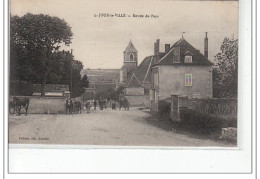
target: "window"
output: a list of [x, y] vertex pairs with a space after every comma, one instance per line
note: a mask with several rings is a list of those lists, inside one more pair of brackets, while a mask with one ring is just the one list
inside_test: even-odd
[[130, 54], [130, 61], [134, 61], [134, 57], [133, 54]]
[[185, 86], [192, 86], [192, 74], [185, 74]]
[[185, 63], [192, 63], [192, 56], [185, 56], [184, 64]]
[[159, 84], [158, 73], [155, 73], [154, 76], [154, 86], [158, 86]]

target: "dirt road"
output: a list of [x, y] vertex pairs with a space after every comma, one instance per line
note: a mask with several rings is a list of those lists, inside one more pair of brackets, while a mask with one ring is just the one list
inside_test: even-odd
[[146, 123], [145, 117], [149, 117], [150, 114], [142, 111], [136, 108], [132, 109], [129, 111], [120, 110], [113, 111], [110, 109], [92, 111], [88, 114], [83, 111], [83, 114], [67, 115], [38, 115], [30, 114], [27, 116], [19, 116], [11, 115], [9, 121], [9, 143], [53, 144], [73, 144], [96, 145], [118, 145], [127, 146], [131, 145], [138, 146], [226, 146], [230, 145], [219, 142], [217, 142], [207, 139], [197, 139], [184, 135], [166, 131]]

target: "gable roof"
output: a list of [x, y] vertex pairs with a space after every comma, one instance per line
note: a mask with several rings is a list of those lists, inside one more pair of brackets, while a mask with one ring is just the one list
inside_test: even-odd
[[[142, 83], [150, 83], [151, 81], [151, 67], [158, 62], [157, 61], [156, 57], [153, 55], [151, 56], [146, 57], [138, 67], [136, 71], [134, 72], [138, 78]], [[166, 54], [161, 52], [160, 52], [159, 57], [160, 58], [161, 58]]]
[[131, 40], [130, 41], [127, 47], [124, 52], [124, 53], [127, 52], [137, 52], [137, 51], [133, 44]]
[[138, 78], [140, 82], [144, 83], [147, 79], [148, 74], [150, 70], [150, 66], [151, 66], [154, 59], [154, 56], [150, 56], [146, 57], [134, 72], [134, 73]]
[[[141, 84], [146, 83], [150, 83], [151, 81], [151, 67], [156, 63], [156, 59], [154, 55], [151, 56], [148, 56], [144, 58], [144, 59], [134, 72], [132, 72], [132, 76], [134, 75], [135, 77], [131, 77], [127, 84], [132, 84], [131, 80], [135, 80], [136, 77]], [[160, 58], [164, 56], [165, 54], [166, 53], [161, 53], [159, 54]]]
[[[213, 65], [213, 63], [209, 61], [210, 60], [203, 55], [202, 55], [199, 50], [196, 49], [183, 38], [182, 38], [174, 44], [166, 54], [166, 55], [161, 58], [154, 66], [159, 65]], [[174, 48], [180, 48], [180, 63], [174, 63]], [[192, 63], [184, 63], [185, 55], [187, 53], [192, 54]]]
[[120, 69], [82, 69], [80, 73], [81, 73], [81, 77], [82, 77], [86, 74], [90, 83], [93, 82], [97, 83], [104, 82], [113, 82], [115, 83], [120, 77]]
[[134, 73], [133, 73], [127, 85], [125, 86], [128, 87], [140, 87], [141, 86], [142, 88], [142, 84], [138, 79]]

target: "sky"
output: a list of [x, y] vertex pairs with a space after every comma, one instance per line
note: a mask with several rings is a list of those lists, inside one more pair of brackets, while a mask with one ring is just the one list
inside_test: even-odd
[[[68, 47], [61, 47], [66, 50], [73, 49], [73, 54], [76, 60], [81, 60], [85, 68], [119, 69], [123, 64], [123, 52], [131, 39], [138, 52], [138, 64], [147, 56], [154, 54], [154, 43], [156, 39], [160, 39], [160, 51], [164, 52], [164, 44], [170, 44], [172, 45], [182, 37], [182, 32], [185, 32], [183, 36], [188, 42], [203, 53], [205, 32], [208, 32], [209, 46], [209, 58], [212, 62], [216, 54], [220, 51], [220, 47], [224, 37], [232, 38], [233, 33], [235, 38], [238, 38], [238, 9], [239, 11], [238, 1], [183, 1], [161, 0], [63, 0], [10, 0], [10, 11], [12, 15], [22, 16], [27, 13], [38, 14], [40, 13], [58, 17], [65, 20], [72, 28], [73, 36], [72, 44]], [[99, 13], [118, 14], [126, 14], [126, 17], [99, 17]], [[138, 15], [142, 15], [145, 17], [133, 17], [133, 14]], [[149, 18], [144, 16], [149, 14]]]

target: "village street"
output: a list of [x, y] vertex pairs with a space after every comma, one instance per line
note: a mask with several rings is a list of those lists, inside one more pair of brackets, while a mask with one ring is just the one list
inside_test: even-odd
[[192, 137], [163, 130], [147, 123], [145, 119], [151, 115], [149, 113], [136, 108], [131, 108], [130, 111], [120, 110], [112, 111], [111, 108], [105, 109], [101, 112], [98, 108], [95, 112], [92, 107], [91, 112], [87, 114], [85, 110], [83, 110], [82, 114], [68, 115], [28, 114], [28, 116], [21, 115], [23, 116], [10, 115], [9, 122], [9, 143], [40, 144], [73, 144], [96, 145], [117, 145], [127, 146], [131, 145], [138, 146], [228, 146], [228, 144], [207, 139], [197, 139]]

